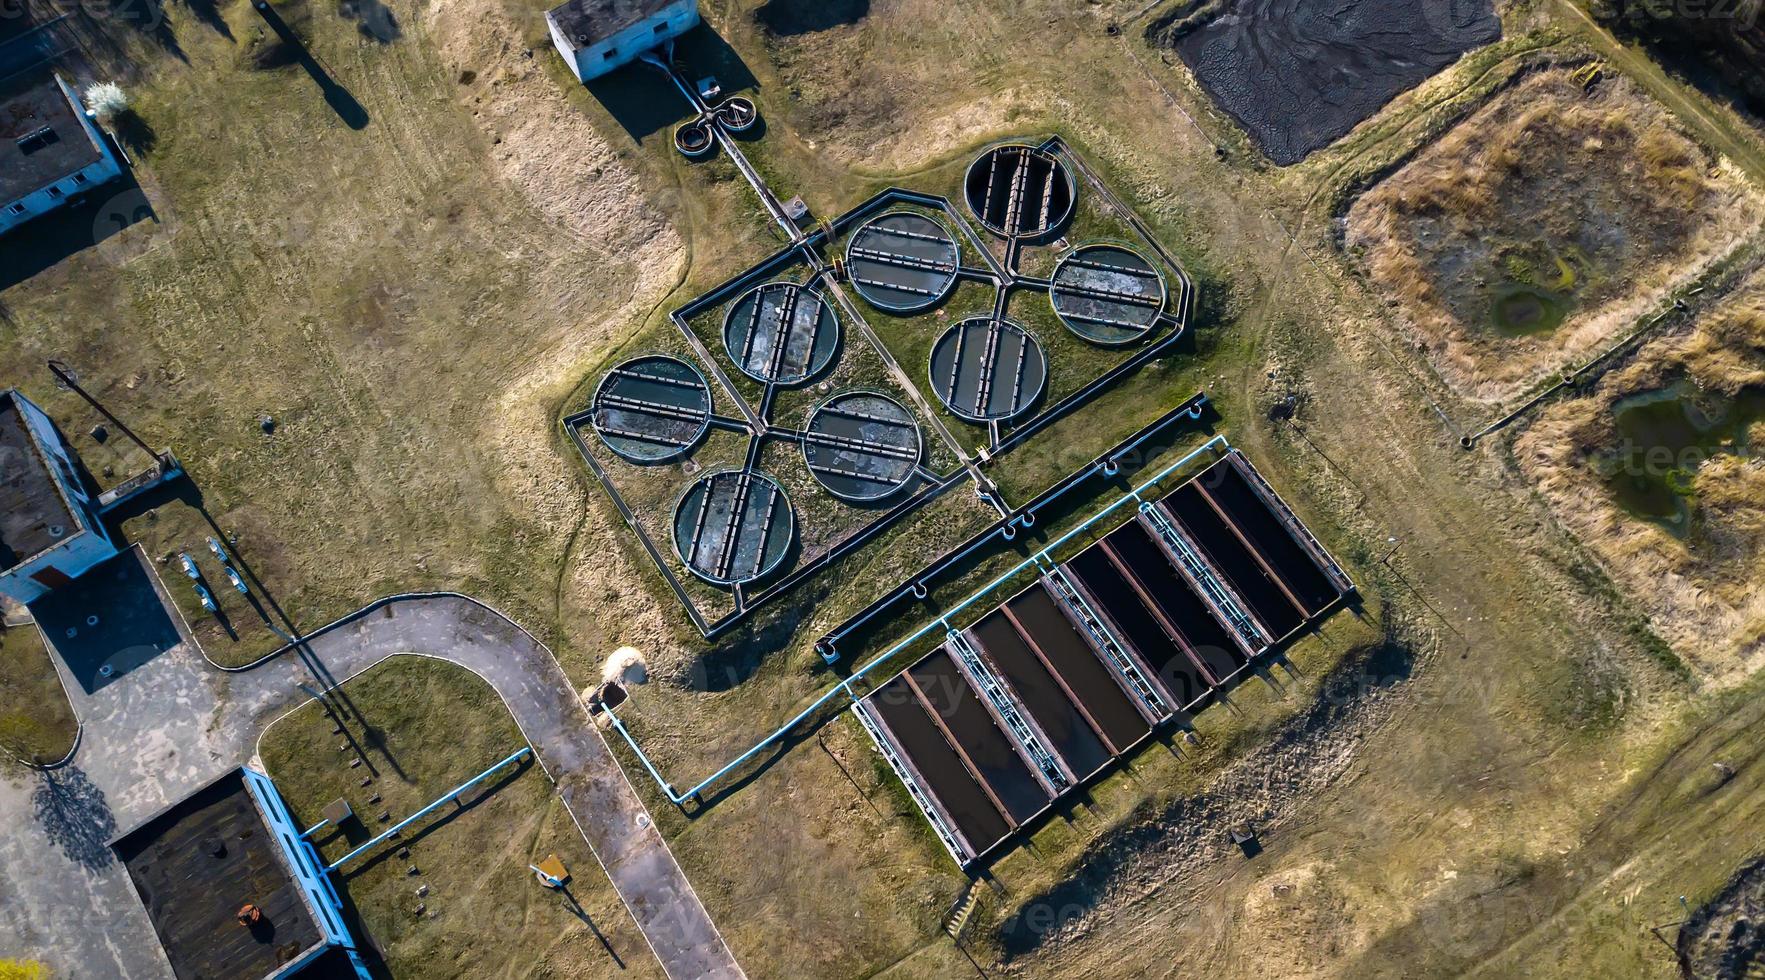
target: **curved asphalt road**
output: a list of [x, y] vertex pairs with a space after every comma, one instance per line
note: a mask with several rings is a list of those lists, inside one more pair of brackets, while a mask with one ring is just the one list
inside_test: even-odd
[[89, 695], [56, 659], [85, 730], [72, 763], [46, 776], [0, 781], [0, 954], [42, 958], [62, 976], [139, 978], [170, 975], [167, 965], [123, 870], [102, 845], [226, 770], [252, 759], [258, 734], [281, 713], [395, 654], [424, 654], [469, 668], [489, 682], [506, 703], [659, 961], [673, 980], [745, 976], [550, 651], [501, 614], [460, 595], [386, 599], [305, 639], [303, 645], [241, 672], [223, 671], [208, 663], [187, 639]]

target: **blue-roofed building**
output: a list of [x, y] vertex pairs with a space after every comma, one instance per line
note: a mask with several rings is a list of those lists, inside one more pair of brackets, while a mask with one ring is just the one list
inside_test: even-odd
[[123, 166], [112, 146], [89, 115], [74, 91], [59, 75], [45, 75], [0, 87], [0, 235], [35, 217], [56, 210], [121, 176]]
[[100, 502], [82, 482], [74, 450], [67, 444], [48, 415], [14, 389], [0, 390], [0, 594], [24, 605], [72, 582], [86, 571], [118, 553], [118, 545], [100, 517]]

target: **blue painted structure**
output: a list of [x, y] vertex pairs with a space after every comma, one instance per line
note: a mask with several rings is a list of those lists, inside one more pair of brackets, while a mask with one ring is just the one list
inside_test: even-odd
[[578, 79], [585, 82], [600, 77], [679, 37], [701, 21], [696, 0], [570, 0], [547, 12], [546, 19], [552, 42]]
[[300, 961], [279, 972], [278, 976], [292, 976], [334, 947], [342, 949], [360, 980], [370, 980], [370, 974], [360, 956], [358, 947], [344, 920], [344, 907], [326, 873], [327, 869], [313, 845], [303, 836], [290, 811], [269, 777], [247, 767], [242, 769], [245, 785], [278, 846], [289, 869], [312, 909], [325, 940], [325, 945], [314, 948]]
[[453, 801], [506, 768], [524, 761], [532, 755], [532, 749], [525, 746], [510, 755], [372, 839], [359, 846], [324, 868], [324, 872], [332, 872], [351, 860], [375, 847], [386, 840], [397, 835], [407, 827], [432, 813], [445, 804]]

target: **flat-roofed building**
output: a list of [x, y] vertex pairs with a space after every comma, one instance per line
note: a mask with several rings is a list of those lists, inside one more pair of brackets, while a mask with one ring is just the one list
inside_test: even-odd
[[0, 390], [0, 593], [20, 603], [28, 603], [67, 583], [119, 551], [100, 518], [99, 506], [82, 481], [72, 452], [46, 413], [14, 389]]
[[106, 138], [88, 115], [75, 91], [58, 75], [38, 76], [0, 89], [0, 235], [33, 218], [55, 210], [122, 175], [122, 165]]
[[580, 81], [589, 81], [637, 59], [641, 55], [685, 33], [701, 21], [696, 0], [570, 0], [546, 13], [547, 22], [555, 45]]
[[314, 847], [302, 836], [283, 800], [267, 776], [247, 768], [232, 770], [111, 843], [141, 899], [175, 976], [181, 980], [301, 978], [370, 978], [343, 917], [343, 906]]

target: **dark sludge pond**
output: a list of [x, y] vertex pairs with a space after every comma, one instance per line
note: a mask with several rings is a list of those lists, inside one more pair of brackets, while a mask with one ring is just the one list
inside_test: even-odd
[[1696, 514], [1695, 476], [1702, 463], [1717, 454], [1748, 455], [1765, 449], [1765, 445], [1749, 446], [1748, 433], [1754, 424], [1765, 420], [1765, 388], [1746, 389], [1735, 397], [1706, 392], [1683, 380], [1668, 387], [1627, 397], [1614, 404], [1612, 411], [1618, 438], [1615, 446], [1596, 455], [1593, 464], [1618, 503], [1628, 514], [1655, 523], [1682, 539], [1692, 531]]

